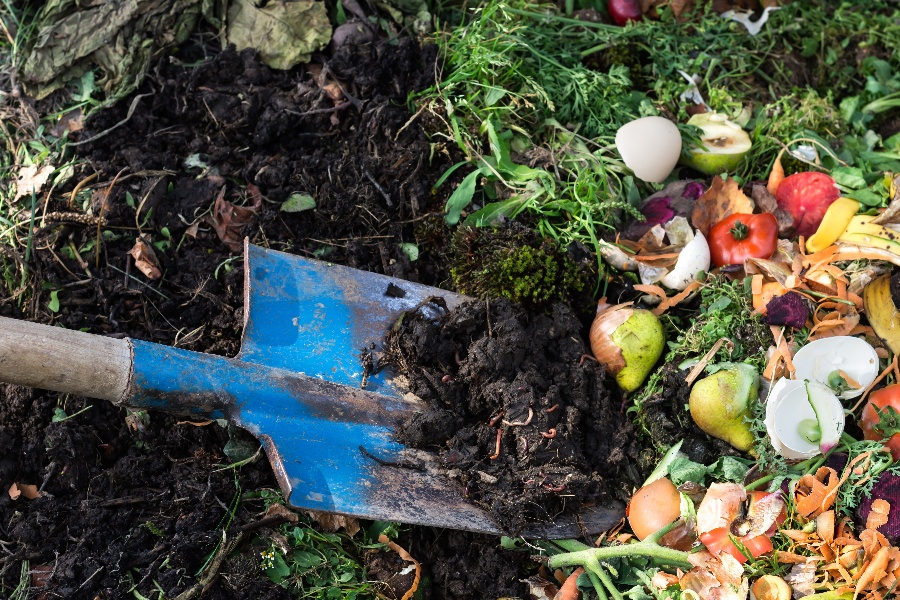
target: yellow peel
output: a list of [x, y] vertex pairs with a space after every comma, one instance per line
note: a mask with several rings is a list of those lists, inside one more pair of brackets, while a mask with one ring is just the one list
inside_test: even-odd
[[859, 208], [859, 202], [848, 198], [841, 197], [832, 203], [828, 208], [815, 234], [806, 241], [806, 251], [812, 253], [821, 251], [834, 243], [848, 227]]

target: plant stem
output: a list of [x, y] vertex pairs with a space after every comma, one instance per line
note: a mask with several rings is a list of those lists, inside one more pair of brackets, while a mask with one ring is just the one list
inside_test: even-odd
[[[571, 550], [567, 552], [550, 557], [548, 563], [550, 569], [568, 566], [584, 566], [587, 571], [596, 563], [599, 567], [599, 561], [632, 556], [642, 556], [657, 560], [668, 565], [689, 569], [693, 566], [688, 559], [688, 553], [660, 546], [655, 539], [648, 538], [643, 541], [637, 543], [596, 548], [586, 546], [577, 542], [583, 549]], [[554, 542], [562, 548], [570, 547], [575, 548], [574, 544], [562, 543], [563, 541]], [[595, 573], [602, 579], [601, 573]], [[563, 542], [573, 542], [573, 540], [566, 540]]]

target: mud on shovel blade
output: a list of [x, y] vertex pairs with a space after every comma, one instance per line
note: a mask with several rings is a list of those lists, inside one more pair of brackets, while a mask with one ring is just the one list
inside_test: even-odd
[[[287, 501], [296, 508], [335, 512], [368, 519], [386, 520], [496, 534], [501, 533], [487, 512], [465, 500], [463, 487], [445, 476], [432, 454], [404, 447], [393, 439], [393, 431], [407, 415], [421, 407], [415, 398], [407, 398], [388, 372], [371, 375], [362, 390], [363, 368], [359, 353], [365, 348], [377, 355], [386, 331], [404, 311], [412, 309], [431, 296], [441, 296], [451, 308], [466, 299], [443, 290], [247, 245], [245, 256], [245, 326], [241, 352], [234, 360], [136, 340], [114, 339], [0, 317], [0, 379], [12, 383], [109, 400], [119, 405], [140, 407], [200, 418], [227, 419], [253, 433], [262, 443]], [[622, 507], [582, 511], [579, 516], [540, 525], [522, 532], [526, 537], [561, 538], [606, 530], [622, 519]]]

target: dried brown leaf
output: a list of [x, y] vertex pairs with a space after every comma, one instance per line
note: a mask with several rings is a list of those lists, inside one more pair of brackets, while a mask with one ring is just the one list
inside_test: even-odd
[[250, 206], [243, 206], [235, 205], [225, 200], [225, 188], [223, 187], [215, 201], [211, 221], [219, 239], [233, 252], [241, 252], [243, 245], [243, 229], [253, 223], [258, 212], [262, 205], [262, 196], [257, 187], [249, 183], [247, 189], [250, 194], [251, 202]]
[[147, 277], [152, 280], [159, 279], [162, 275], [157, 258], [152, 247], [143, 236], [136, 239], [135, 244], [128, 254], [134, 258], [135, 266]]
[[361, 529], [357, 518], [332, 513], [316, 511], [306, 511], [314, 519], [315, 519], [322, 529], [329, 532], [336, 532], [343, 528], [346, 533], [352, 537]]
[[33, 166], [22, 167], [19, 171], [16, 183], [16, 192], [13, 199], [13, 202], [32, 193], [38, 194], [45, 184], [54, 170], [53, 165], [46, 165], [42, 166], [32, 165]]
[[739, 214], [752, 213], [754, 209], [754, 202], [742, 192], [736, 181], [732, 178], [725, 180], [719, 176], [715, 176], [709, 189], [697, 200], [691, 218], [692, 224], [706, 236], [711, 227], [725, 218], [733, 214]]

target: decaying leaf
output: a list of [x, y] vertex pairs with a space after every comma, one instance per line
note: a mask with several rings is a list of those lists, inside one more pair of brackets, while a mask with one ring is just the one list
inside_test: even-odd
[[559, 590], [557, 583], [543, 578], [539, 576], [533, 576], [524, 581], [528, 589], [529, 596], [529, 600], [554, 600]]
[[46, 165], [42, 166], [32, 165], [33, 166], [23, 167], [19, 170], [18, 178], [16, 182], [16, 192], [13, 200], [14, 202], [33, 193], [38, 194], [47, 181], [54, 170], [53, 165]]
[[281, 517], [287, 522], [294, 524], [299, 523], [299, 517], [297, 513], [278, 503], [272, 503], [265, 512], [265, 518], [274, 517]]
[[692, 224], [706, 236], [711, 227], [725, 218], [733, 214], [739, 214], [752, 213], [754, 209], [754, 202], [743, 193], [735, 180], [731, 178], [725, 180], [719, 176], [715, 176], [709, 189], [697, 200], [691, 218]]
[[159, 279], [162, 275], [158, 260], [152, 247], [143, 236], [136, 238], [135, 244], [128, 254], [134, 258], [135, 266], [147, 277], [152, 280]]
[[225, 188], [223, 187], [215, 201], [211, 218], [212, 224], [220, 240], [233, 252], [241, 251], [243, 244], [243, 231], [244, 227], [252, 224], [262, 204], [262, 195], [254, 185], [248, 184], [247, 188], [251, 197], [251, 203], [248, 207], [235, 205], [225, 200]]
[[316, 521], [323, 530], [330, 532], [336, 532], [343, 528], [346, 533], [352, 537], [361, 529], [357, 518], [337, 514], [317, 511], [307, 511], [307, 514]]
[[[58, 0], [44, 3], [34, 21], [34, 32], [29, 35], [34, 43], [19, 73], [28, 93], [38, 99], [96, 70], [104, 92], [109, 95], [116, 93], [122, 98], [141, 83], [151, 57], [167, 48], [178, 46], [192, 33], [203, 9], [201, 0], [174, 0], [163, 2], [156, 0], [122, 0], [115, 2], [82, 2], [78, 0]], [[90, 97], [91, 90], [82, 90], [80, 95]], [[212, 18], [214, 10], [209, 8], [206, 15]], [[90, 86], [95, 81], [91, 75]]]
[[299, 64], [309, 62], [312, 52], [322, 49], [331, 40], [332, 30], [325, 3], [312, 0], [273, 0], [261, 6], [253, 0], [232, 0], [228, 12], [226, 35], [227, 43], [236, 45], [237, 50], [252, 48], [257, 50], [262, 61], [274, 69], [289, 69]]

